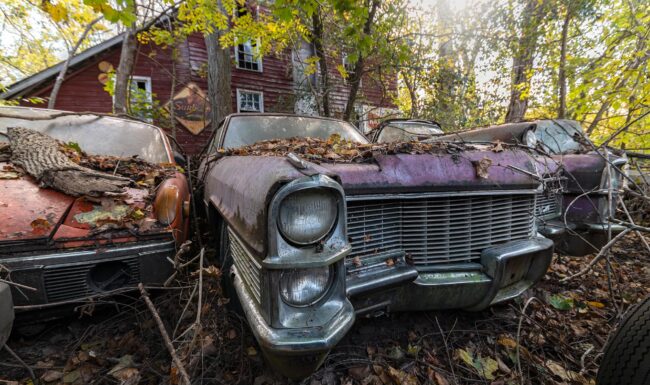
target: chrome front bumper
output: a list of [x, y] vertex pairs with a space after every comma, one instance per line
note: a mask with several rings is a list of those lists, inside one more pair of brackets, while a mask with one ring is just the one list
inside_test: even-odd
[[[358, 314], [388, 311], [401, 311], [451, 309], [481, 310], [493, 304], [515, 298], [543, 277], [551, 262], [553, 251], [553, 241], [542, 237], [532, 239], [513, 241], [488, 248], [483, 250], [480, 263], [449, 266], [436, 271], [420, 271], [414, 281], [389, 289], [378, 286], [361, 295], [352, 297], [352, 301]], [[395, 275], [405, 275], [404, 266], [395, 263]]]
[[175, 241], [166, 240], [153, 240], [83, 249], [59, 250], [48, 252], [33, 253], [28, 255], [15, 255], [0, 259], [0, 263], [11, 271], [12, 281], [35, 288], [37, 291], [20, 290], [12, 286], [15, 309], [19, 311], [23, 305], [41, 305], [40, 307], [50, 307], [82, 300], [88, 296], [99, 295], [118, 289], [135, 288], [138, 283], [151, 284], [163, 283], [173, 271], [172, 264], [166, 259], [175, 255]]
[[[592, 253], [598, 252], [608, 241], [608, 224], [596, 223], [565, 223], [559, 220], [548, 221], [538, 228], [539, 233], [554, 241], [557, 253], [573, 256], [583, 256]], [[616, 224], [611, 224], [612, 238], [623, 231], [626, 227]]]
[[346, 301], [343, 308], [325, 325], [318, 327], [286, 329], [273, 328], [267, 323], [237, 272], [237, 268], [233, 266], [233, 283], [249, 325], [264, 354], [273, 367], [285, 375], [292, 378], [301, 378], [310, 374], [318, 368], [329, 352], [343, 337], [353, 325], [355, 318], [355, 312], [350, 302]]
[[4, 283], [0, 283], [0, 350], [7, 340], [11, 332], [14, 318], [14, 313], [11, 290], [9, 286]]
[[516, 297], [543, 277], [551, 261], [554, 242], [542, 237], [514, 241], [484, 249], [480, 263], [466, 264], [454, 271], [418, 272], [414, 267], [403, 263], [403, 259], [385, 268], [373, 266], [363, 274], [355, 275], [347, 274], [348, 294], [352, 302], [347, 301], [339, 313], [323, 326], [306, 328], [278, 329], [270, 326], [261, 313], [258, 306], [234, 267], [232, 276], [235, 289], [248, 322], [263, 352], [275, 369], [290, 377], [303, 377], [314, 371], [322, 362], [328, 353], [343, 337], [354, 323], [355, 315], [382, 309], [394, 311], [422, 310], [456, 308], [471, 310], [481, 310], [493, 304]]

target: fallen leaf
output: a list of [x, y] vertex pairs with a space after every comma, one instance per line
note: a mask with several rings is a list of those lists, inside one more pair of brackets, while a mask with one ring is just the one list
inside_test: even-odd
[[30, 224], [33, 230], [35, 231], [42, 230], [46, 230], [50, 229], [51, 225], [47, 219], [40, 217], [31, 222]]
[[556, 309], [565, 311], [567, 310], [571, 310], [574, 306], [574, 302], [572, 298], [567, 298], [560, 295], [551, 295], [549, 299], [550, 304]]
[[416, 376], [394, 368], [389, 365], [388, 371], [389, 376], [398, 384], [405, 385], [418, 385], [419, 382]]
[[583, 383], [587, 383], [586, 379], [580, 374], [565, 368], [559, 363], [555, 361], [551, 360], [547, 360], [544, 365], [555, 375], [566, 381], [577, 381]]
[[352, 260], [353, 265], [356, 267], [361, 267], [362, 265], [362, 263], [359, 257], [357, 256], [355, 256]]
[[503, 152], [504, 150], [504, 149], [501, 142], [498, 140], [496, 140], [492, 149], [493, 152]]
[[232, 339], [231, 340], [237, 337], [237, 333], [234, 329], [230, 329], [227, 334], [228, 339]]
[[248, 347], [246, 351], [248, 356], [255, 356], [257, 355], [257, 351], [254, 347], [250, 346], [251, 347]]
[[478, 161], [472, 161], [473, 166], [474, 164], [476, 174], [478, 178], [485, 179], [489, 178], [489, 174], [488, 170], [492, 163], [492, 160], [486, 157]]
[[47, 370], [40, 378], [41, 380], [45, 382], [52, 382], [57, 381], [63, 378], [63, 373], [58, 371], [52, 370]]
[[606, 306], [603, 303], [595, 301], [588, 301], [587, 304], [592, 307], [597, 308], [603, 308]]
[[515, 349], [517, 345], [516, 341], [506, 336], [501, 336], [497, 339], [497, 343], [498, 343], [503, 346], [511, 349]]
[[0, 179], [18, 179], [20, 176], [20, 174], [16, 172], [12, 171], [0, 171]]

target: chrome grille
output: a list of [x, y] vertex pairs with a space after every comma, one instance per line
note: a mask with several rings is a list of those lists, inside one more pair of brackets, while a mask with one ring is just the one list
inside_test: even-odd
[[260, 276], [261, 266], [259, 262], [247, 252], [238, 237], [229, 228], [228, 230], [230, 246], [235, 267], [243, 282], [246, 284], [253, 296], [259, 304], [261, 301], [261, 293]]
[[[48, 302], [55, 302], [86, 297], [98, 293], [91, 286], [89, 278], [90, 270], [101, 261], [94, 261], [92, 263], [84, 264], [57, 265], [51, 268], [45, 268], [43, 274]], [[125, 263], [129, 268], [128, 273], [130, 277], [127, 285], [136, 285], [140, 280], [139, 261], [137, 256], [111, 260]]]
[[536, 218], [541, 219], [548, 219], [556, 217], [561, 215], [561, 207], [560, 202], [561, 194], [552, 192], [545, 192], [538, 195], [536, 201], [534, 214]]
[[492, 245], [512, 240], [527, 239], [533, 234], [534, 220], [533, 213], [535, 198], [533, 194], [527, 195], [464, 196], [454, 196], [423, 198], [375, 200], [350, 200], [347, 205], [348, 236], [352, 245], [352, 250], [349, 258], [371, 256], [381, 252], [393, 250], [403, 250], [415, 266], [423, 267], [451, 263], [478, 262], [482, 250]]

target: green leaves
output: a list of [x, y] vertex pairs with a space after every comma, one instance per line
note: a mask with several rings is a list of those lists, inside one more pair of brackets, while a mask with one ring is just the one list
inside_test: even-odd
[[551, 295], [549, 298], [549, 303], [556, 309], [566, 311], [566, 310], [570, 310], [574, 308], [574, 302], [572, 298], [564, 297], [560, 295]]

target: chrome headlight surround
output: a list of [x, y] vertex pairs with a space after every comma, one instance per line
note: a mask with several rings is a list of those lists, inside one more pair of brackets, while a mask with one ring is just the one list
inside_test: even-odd
[[[300, 178], [282, 186], [271, 200], [268, 210], [268, 249], [266, 258], [261, 262], [265, 273], [263, 278], [267, 289], [263, 296], [263, 308], [271, 327], [282, 328], [295, 328], [316, 327], [324, 325], [337, 315], [344, 308], [349, 307], [349, 302], [345, 294], [345, 270], [344, 259], [351, 249], [347, 236], [346, 220], [347, 216], [343, 189], [340, 184], [328, 176], [319, 174]], [[331, 194], [336, 213], [332, 224], [321, 228], [311, 242], [297, 241], [283, 228], [280, 219], [283, 202], [288, 198], [299, 196], [317, 199], [320, 193]], [[311, 279], [308, 274], [316, 274], [323, 269], [328, 269], [328, 281], [309, 288], [310, 292], [303, 296], [303, 300], [295, 300], [300, 295], [289, 290], [301, 290], [301, 285]], [[303, 281], [288, 279], [292, 274], [302, 277]]]

